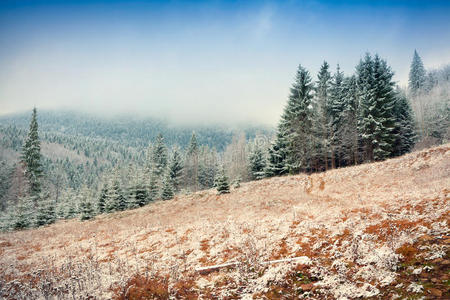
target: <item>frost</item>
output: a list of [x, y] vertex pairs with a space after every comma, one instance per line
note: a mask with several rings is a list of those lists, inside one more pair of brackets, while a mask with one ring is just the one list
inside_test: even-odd
[[414, 293], [419, 293], [423, 291], [423, 286], [414, 282], [413, 282], [407, 287], [407, 291]]

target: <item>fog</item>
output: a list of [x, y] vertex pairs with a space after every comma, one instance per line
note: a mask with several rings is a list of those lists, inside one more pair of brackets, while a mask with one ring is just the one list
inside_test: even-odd
[[395, 78], [403, 87], [407, 84], [409, 66], [414, 49], [418, 50], [427, 68], [436, 67], [450, 61], [449, 2], [434, 1], [430, 3], [404, 2], [371, 4], [364, 1], [351, 6], [321, 1], [308, 3], [291, 1], [285, 2], [252, 2], [248, 4], [221, 2], [191, 4], [181, 1], [177, 2], [144, 4], [139, 2], [128, 4], [113, 1], [108, 5], [103, 3], [63, 2], [7, 2], [0, 5], [0, 114], [29, 110], [34, 106], [43, 109], [72, 109], [110, 115], [123, 113], [167, 118], [178, 123], [211, 122], [231, 124], [247, 122], [275, 125], [287, 99], [298, 63], [311, 70], [313, 78], [324, 59], [334, 68], [338, 62], [346, 74], [353, 74], [355, 66], [366, 51], [379, 54], [386, 59], [396, 73]]

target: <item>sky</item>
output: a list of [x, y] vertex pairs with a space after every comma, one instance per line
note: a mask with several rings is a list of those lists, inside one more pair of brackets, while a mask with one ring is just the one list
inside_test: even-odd
[[0, 115], [30, 110], [35, 106], [39, 109], [72, 109], [110, 115], [125, 113], [138, 116], [164, 117], [179, 123], [206, 122], [229, 124], [244, 123], [275, 125], [285, 105], [297, 67], [301, 64], [308, 69], [315, 80], [318, 69], [324, 60], [328, 61], [334, 70], [337, 63], [347, 75], [352, 74], [358, 61], [366, 52], [377, 53], [386, 60], [395, 72], [395, 79], [400, 85], [405, 86], [414, 49], [418, 51], [426, 68], [434, 68], [450, 63], [450, 1], [189, 1], [53, 1], [1, 0], [0, 5]]

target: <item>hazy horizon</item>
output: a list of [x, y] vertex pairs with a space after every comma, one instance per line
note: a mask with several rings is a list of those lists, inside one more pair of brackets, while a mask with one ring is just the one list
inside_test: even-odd
[[4, 1], [0, 5], [0, 64], [0, 115], [31, 110], [34, 106], [46, 110], [74, 110], [104, 115], [120, 115], [127, 114], [162, 118], [181, 123], [207, 123], [234, 124], [243, 123], [276, 125], [286, 101], [298, 64], [305, 66], [316, 81], [316, 74], [324, 59], [329, 62], [333, 72], [338, 62], [345, 74], [352, 74], [356, 65], [365, 52], [377, 53], [388, 61], [395, 73], [394, 80], [405, 87], [414, 48], [418, 51], [427, 69], [439, 67], [450, 62], [450, 1], [351, 1], [346, 3], [339, 1], [271, 1], [242, 3], [238, 1], [191, 2], [183, 1], [139, 1], [129, 4], [123, 1]]

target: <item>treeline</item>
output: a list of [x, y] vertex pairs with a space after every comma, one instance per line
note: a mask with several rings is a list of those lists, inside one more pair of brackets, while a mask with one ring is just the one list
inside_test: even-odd
[[440, 68], [427, 71], [424, 67], [422, 60], [415, 50], [410, 69], [408, 95], [412, 101], [413, 107], [417, 120], [419, 140], [416, 146], [420, 149], [448, 142], [450, 139], [450, 65], [446, 65]]
[[328, 62], [323, 62], [315, 83], [306, 69], [299, 66], [288, 100], [280, 121], [276, 138], [269, 150], [268, 164], [264, 173], [268, 176], [276, 176], [288, 173], [293, 174], [300, 172], [316, 172], [371, 161], [376, 161], [404, 154], [412, 149], [416, 140], [414, 115], [404, 92], [395, 86], [392, 71], [385, 60], [376, 55], [366, 54], [356, 67], [356, 73], [346, 77], [338, 66], [335, 72], [331, 75]]

